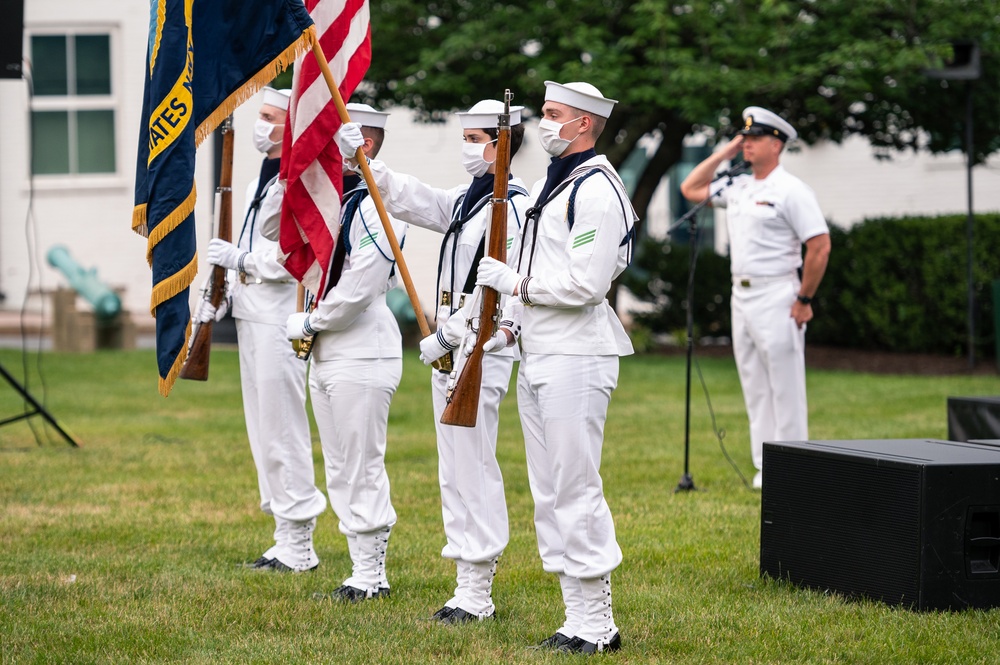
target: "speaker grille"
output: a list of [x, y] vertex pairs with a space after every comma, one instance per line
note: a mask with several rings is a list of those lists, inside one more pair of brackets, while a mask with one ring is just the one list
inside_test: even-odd
[[762, 499], [761, 546], [761, 573], [818, 589], [835, 591], [850, 596], [864, 596], [895, 604], [911, 605], [919, 602], [920, 574], [920, 475], [918, 469], [834, 457], [796, 454], [780, 449], [768, 449], [765, 459], [765, 480]]

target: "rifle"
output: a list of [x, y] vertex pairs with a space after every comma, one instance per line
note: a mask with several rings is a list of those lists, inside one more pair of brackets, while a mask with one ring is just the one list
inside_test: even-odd
[[[232, 116], [229, 116], [222, 125], [222, 160], [219, 185], [220, 201], [219, 209], [220, 213], [217, 237], [228, 242], [232, 234], [232, 191], [233, 139]], [[208, 375], [213, 325], [214, 320], [197, 324], [193, 332], [188, 355], [179, 373], [180, 378], [190, 380], [207, 381]], [[220, 306], [226, 294], [226, 269], [219, 266], [212, 266], [210, 288], [205, 297], [216, 309]]]
[[[478, 313], [479, 327], [473, 349], [465, 360], [460, 373], [456, 367], [451, 374], [458, 379], [447, 395], [447, 404], [440, 420], [442, 424], [474, 428], [477, 418], [482, 378], [483, 346], [496, 332], [499, 315], [499, 293], [492, 288], [482, 287], [482, 303]], [[506, 252], [509, 166], [510, 156], [510, 105], [512, 94], [508, 88], [504, 94], [504, 112], [498, 116], [498, 132], [494, 189], [492, 201], [491, 220], [488, 228], [487, 255], [501, 262], [506, 262]], [[463, 346], [459, 351], [459, 359], [465, 355]], [[470, 319], [470, 326], [475, 330], [474, 319]]]

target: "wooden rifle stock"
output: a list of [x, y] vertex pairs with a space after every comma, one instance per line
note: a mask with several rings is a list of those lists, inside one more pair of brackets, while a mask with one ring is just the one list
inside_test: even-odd
[[[233, 139], [232, 119], [230, 115], [222, 126], [222, 159], [219, 188], [220, 194], [220, 212], [217, 237], [228, 242], [232, 239], [232, 193]], [[214, 321], [210, 320], [203, 323], [196, 323], [187, 357], [178, 376], [183, 379], [204, 381], [208, 379], [209, 362]], [[214, 308], [218, 309], [226, 295], [226, 268], [213, 265], [208, 300]]]
[[[498, 326], [499, 294], [495, 289], [482, 287], [482, 304], [479, 314], [480, 325], [472, 351], [465, 361], [453, 390], [447, 397], [447, 404], [440, 420], [442, 424], [466, 427], [475, 427], [477, 419], [482, 378], [483, 345], [495, 335]], [[506, 261], [508, 190], [510, 151], [510, 115], [509, 108], [512, 95], [508, 88], [504, 97], [504, 113], [498, 116], [498, 131], [494, 190], [492, 202], [492, 216], [488, 231], [487, 256], [502, 262]], [[458, 354], [464, 353], [464, 347]]]

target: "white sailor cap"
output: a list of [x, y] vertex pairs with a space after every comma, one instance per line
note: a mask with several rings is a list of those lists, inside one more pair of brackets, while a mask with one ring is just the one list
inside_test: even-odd
[[551, 101], [564, 104], [605, 118], [609, 117], [617, 100], [605, 98], [599, 90], [591, 84], [583, 82], [574, 82], [562, 84], [551, 81], [545, 81], [546, 90], [545, 101]]
[[[482, 100], [474, 105], [467, 111], [456, 112], [463, 129], [495, 129], [498, 124], [498, 116], [504, 112], [504, 103], [496, 100]], [[510, 126], [520, 125], [523, 106], [510, 106]]]
[[276, 89], [269, 87], [263, 87], [263, 104], [268, 105], [287, 111], [288, 109], [291, 89]]
[[352, 122], [356, 122], [366, 127], [375, 128], [385, 128], [389, 113], [378, 111], [368, 104], [354, 103], [347, 103], [346, 107]]
[[738, 132], [739, 134], [760, 136], [764, 135], [773, 136], [784, 142], [797, 139], [797, 133], [793, 126], [775, 113], [761, 107], [752, 106], [744, 109], [742, 116], [744, 120], [744, 128]]

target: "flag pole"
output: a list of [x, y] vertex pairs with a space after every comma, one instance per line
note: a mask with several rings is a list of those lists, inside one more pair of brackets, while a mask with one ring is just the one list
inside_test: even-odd
[[[377, 209], [385, 234], [389, 241], [398, 272], [402, 280], [414, 311], [422, 338], [430, 335], [429, 326], [421, 306], [397, 239], [391, 225], [377, 186], [375, 182], [362, 148], [358, 148], [355, 156], [360, 166], [371, 197]], [[324, 53], [318, 39], [312, 43], [312, 50], [332, 96], [342, 122], [347, 123], [351, 121], [348, 111], [336, 84]]]

